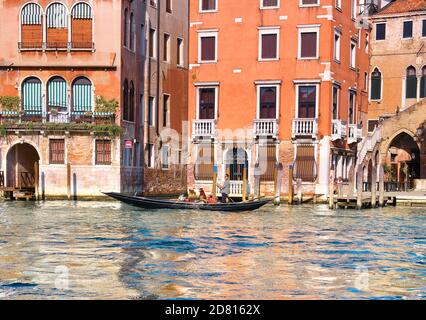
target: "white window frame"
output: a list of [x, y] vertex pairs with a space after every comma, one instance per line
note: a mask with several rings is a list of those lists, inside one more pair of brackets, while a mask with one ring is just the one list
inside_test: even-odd
[[[167, 63], [171, 63], [171, 38], [172, 38], [170, 33], [164, 32], [163, 35], [164, 47], [168, 48], [167, 49], [167, 56], [165, 61], [164, 58], [165, 58], [163, 55], [163, 62]], [[168, 37], [167, 43], [165, 40], [164, 42], [166, 34]], [[162, 53], [164, 56], [164, 51]]]
[[196, 119], [200, 121], [199, 115], [200, 89], [207, 89], [211, 88], [215, 89], [215, 101], [214, 120], [217, 120], [218, 116], [218, 106], [219, 88], [219, 84], [215, 84], [203, 83], [205, 84], [199, 83], [201, 84], [195, 84], [196, 88]]
[[[348, 117], [347, 122], [349, 125], [352, 124], [357, 124], [357, 112], [356, 108], [357, 102], [357, 91], [351, 88], [348, 91], [348, 110], [347, 108], [348, 113]], [[352, 94], [354, 96], [353, 105], [353, 123], [350, 122], [349, 115], [349, 111], [351, 106], [350, 104], [350, 100]]]
[[[213, 63], [217, 63], [218, 59], [218, 30], [203, 30], [198, 32], [198, 63], [203, 64]], [[201, 39], [205, 37], [214, 37], [215, 39], [215, 59], [213, 60], [202, 60], [202, 50]]]
[[218, 1], [220, 0], [215, 0], [215, 9], [209, 10], [203, 10], [202, 7], [202, 0], [199, 0], [199, 13], [210, 13], [217, 12], [218, 10]]
[[[280, 58], [280, 27], [258, 27], [259, 32], [258, 39], [258, 61], [278, 61]], [[276, 58], [265, 58], [267, 59], [262, 58], [262, 37], [263, 35], [267, 35], [270, 34], [274, 34], [276, 35], [277, 47]]]
[[152, 124], [149, 124], [149, 118], [148, 119], [148, 127], [152, 128], [155, 127], [156, 119], [156, 112], [155, 108], [156, 102], [156, 97], [152, 96], [149, 96], [148, 99], [148, 118], [149, 116], [149, 112], [150, 104], [149, 102], [151, 97], [152, 99], [152, 113], [151, 111], [152, 119]]
[[[157, 34], [158, 30], [154, 28], [149, 28], [149, 47], [152, 43], [153, 53], [153, 55], [148, 57], [151, 59], [155, 59], [159, 58], [157, 56]], [[153, 40], [151, 44], [151, 30], [155, 31], [154, 32], [153, 36]], [[148, 53], [149, 55], [149, 50]]]
[[[341, 85], [335, 82], [334, 82], [332, 86], [332, 91], [331, 95], [332, 99], [331, 100], [332, 105], [331, 107], [332, 113], [331, 115], [333, 120], [338, 120], [340, 115], [340, 105], [341, 89]], [[333, 114], [333, 99], [334, 89], [337, 88], [337, 117], [338, 118], [334, 119]]]
[[180, 67], [184, 67], [185, 65], [185, 55], [184, 57], [185, 52], [184, 47], [185, 43], [183, 38], [179, 37], [178, 36], [176, 42], [178, 45], [178, 40], [181, 40], [181, 46], [177, 48], [180, 52], [180, 55], [181, 61], [177, 61], [177, 66]]
[[350, 0], [351, 2], [351, 19], [354, 20], [356, 19], [357, 15], [357, 0]]
[[[151, 143], [148, 143], [147, 146], [148, 149], [147, 150], [146, 164], [148, 168], [155, 168], [155, 145]], [[151, 152], [151, 158], [147, 157], [149, 156], [150, 147], [152, 149]], [[148, 159], [150, 160], [149, 162]]]
[[[169, 145], [163, 145], [160, 152], [161, 156], [161, 169], [164, 170], [170, 170], [170, 164], [171, 154], [170, 150], [171, 150]], [[167, 166], [165, 167], [164, 168], [165, 161], [164, 157], [165, 155], [164, 153], [167, 148], [167, 163], [166, 161]]]
[[[403, 26], [402, 29], [401, 39], [404, 40], [412, 40], [414, 36], [414, 21], [411, 19], [404, 19], [402, 23]], [[404, 38], [404, 26], [405, 22], [411, 22], [412, 24], [412, 30], [411, 37]]]
[[[383, 22], [378, 22], [374, 24], [374, 41], [384, 41], [386, 40], [387, 28], [387, 23], [382, 21]], [[385, 26], [385, 35], [384, 39], [377, 39], [377, 25], [379, 25], [380, 24], [384, 24]]]
[[276, 90], [276, 111], [275, 120], [279, 119], [280, 101], [280, 96], [281, 82], [282, 81], [279, 80], [275, 81], [257, 81], [255, 82], [256, 86], [257, 97], [256, 118], [256, 119], [260, 120], [260, 94], [261, 88], [270, 87], [274, 87]]
[[[356, 54], [357, 44], [356, 40], [352, 39], [350, 41], [350, 62], [349, 60], [350, 64], [349, 67], [352, 69], [356, 69]], [[352, 46], [353, 44], [353, 48], [352, 50]]]
[[[372, 69], [372, 70], [368, 76], [368, 101], [371, 102], [378, 102], [382, 101], [383, 97], [383, 86], [384, 88], [383, 81], [383, 74], [381, 69], [377, 66], [373, 66]], [[380, 73], [381, 75], [380, 97], [380, 99], [371, 99], [371, 95], [372, 77], [372, 73], [373, 73], [376, 68]]]
[[335, 8], [341, 11], [342, 7], [342, 0], [335, 0]]
[[299, 7], [316, 7], [320, 6], [320, 0], [317, 0], [317, 3], [315, 4], [303, 4], [303, 0], [299, 0]]
[[315, 115], [316, 115], [315, 119], [319, 119], [319, 107], [320, 87], [320, 80], [316, 81], [317, 80], [311, 81], [313, 80], [305, 80], [299, 82], [299, 81], [295, 83], [296, 92], [295, 97], [296, 101], [295, 108], [295, 119], [300, 119], [298, 115], [299, 115], [298, 109], [299, 107], [299, 87], [308, 86], [315, 86], [316, 88], [316, 100]]
[[[333, 40], [334, 44], [334, 48], [333, 57], [335, 61], [340, 63], [341, 59], [341, 43], [342, 33], [340, 30], [336, 29], [334, 31], [334, 36]], [[335, 37], [338, 36], [339, 38], [337, 44], [335, 38]]]
[[260, 8], [261, 10], [276, 9], [280, 8], [280, 0], [277, 0], [277, 5], [275, 6], [264, 6], [264, 1], [266, 0], [260, 0]]
[[[299, 25], [301, 26], [297, 26], [298, 30], [298, 60], [317, 60], [319, 59], [319, 55], [320, 35], [320, 25]], [[316, 49], [316, 56], [314, 57], [301, 57], [301, 37], [302, 33], [311, 33], [314, 32], [317, 34]]]

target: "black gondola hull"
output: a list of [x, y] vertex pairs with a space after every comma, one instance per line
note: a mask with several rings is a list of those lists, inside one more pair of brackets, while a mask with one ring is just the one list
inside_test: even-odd
[[270, 202], [271, 200], [266, 199], [237, 203], [228, 203], [224, 204], [220, 203], [216, 204], [211, 204], [187, 202], [168, 200], [164, 200], [141, 197], [128, 196], [118, 193], [103, 193], [106, 195], [122, 202], [139, 208], [152, 209], [164, 209], [187, 210], [196, 210], [215, 211], [236, 212], [256, 210]]

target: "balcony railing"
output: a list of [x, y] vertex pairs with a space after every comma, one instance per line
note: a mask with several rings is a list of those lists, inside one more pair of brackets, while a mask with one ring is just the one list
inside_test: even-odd
[[347, 126], [346, 121], [342, 120], [334, 119], [336, 120], [332, 120], [332, 141], [340, 140], [346, 138], [346, 132]]
[[300, 119], [294, 119], [292, 125], [292, 135], [293, 139], [299, 138], [299, 137], [316, 139], [316, 138], [318, 134], [318, 124], [317, 119], [304, 119], [298, 118]]
[[[243, 193], [243, 181], [230, 181], [230, 192], [229, 196], [234, 197], [241, 197]], [[217, 194], [220, 195], [221, 193], [220, 189], [217, 186]]]
[[348, 144], [357, 143], [362, 140], [362, 126], [357, 124], [349, 124], [348, 127]]
[[[28, 111], [15, 112], [5, 111], [0, 111], [0, 124], [11, 127], [15, 125], [21, 125], [27, 123], [55, 123], [59, 124], [64, 123], [82, 123], [95, 125], [114, 124], [115, 122], [115, 113], [110, 113], [90, 112], [86, 113], [82, 112], [50, 112]], [[35, 127], [32, 125], [27, 125], [30, 127]]]
[[278, 136], [278, 120], [276, 119], [256, 119], [258, 120], [254, 120], [254, 136], [257, 137], [265, 137], [272, 136], [273, 138], [277, 138]]
[[206, 119], [202, 120], [194, 120], [193, 123], [193, 136], [194, 138], [203, 137], [208, 137], [212, 138], [215, 135], [216, 131], [216, 120], [212, 119]]

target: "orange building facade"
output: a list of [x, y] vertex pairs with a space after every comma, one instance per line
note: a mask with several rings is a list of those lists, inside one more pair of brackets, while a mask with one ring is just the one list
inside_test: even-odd
[[[145, 177], [149, 183], [152, 163], [160, 157], [158, 149], [149, 164], [147, 158], [149, 141], [144, 132], [146, 124], [150, 129], [174, 125], [173, 117], [179, 120], [176, 130], [180, 130], [181, 118], [185, 117], [187, 91], [186, 87], [187, 59], [183, 45], [186, 46], [187, 12], [171, 5], [171, 1], [120, 0], [97, 1], [4, 0], [0, 4], [0, 22], [2, 33], [0, 40], [0, 187], [9, 190], [32, 190], [47, 197], [93, 197], [102, 196], [102, 190], [131, 193], [147, 191]], [[150, 109], [148, 97], [160, 98], [156, 109], [152, 103]], [[169, 109], [163, 108], [163, 93], [169, 96]], [[152, 117], [157, 124], [148, 122], [147, 116], [150, 110], [156, 112]], [[157, 79], [167, 79], [158, 90], [155, 86]], [[163, 65], [158, 70], [156, 61], [163, 61], [163, 54], [168, 56]], [[169, 19], [156, 20], [158, 10]], [[177, 73], [179, 77], [176, 84], [171, 80]], [[179, 42], [179, 36], [182, 44], [179, 54], [177, 48]], [[164, 45], [168, 33], [168, 52]], [[156, 31], [157, 36], [151, 37], [150, 30]]]
[[213, 172], [217, 172], [219, 180], [223, 180], [225, 173], [230, 174], [232, 195], [241, 195], [243, 175], [246, 167], [250, 193], [254, 191], [255, 173], [260, 175], [260, 189], [262, 193], [271, 193], [274, 189], [275, 167], [281, 168], [281, 195], [288, 192], [289, 166], [293, 167], [293, 183], [300, 181], [304, 193], [322, 195], [327, 194], [331, 167], [336, 171], [335, 176], [345, 182], [350, 182], [356, 159], [357, 144], [362, 138], [362, 126], [366, 120], [367, 106], [369, 31], [361, 21], [362, 6], [355, 2], [328, 0], [304, 0], [296, 1], [262, 0], [231, 1], [217, 0], [190, 0], [189, 101], [190, 138], [191, 142], [188, 181], [189, 186], [211, 189]]

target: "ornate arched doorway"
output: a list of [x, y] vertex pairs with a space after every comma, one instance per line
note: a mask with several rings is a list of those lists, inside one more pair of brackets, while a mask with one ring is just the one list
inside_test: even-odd
[[405, 184], [408, 186], [413, 186], [414, 179], [420, 179], [420, 151], [418, 146], [413, 137], [403, 131], [393, 139], [389, 145], [387, 156], [387, 162], [389, 166], [389, 173], [390, 179], [396, 182]]
[[10, 148], [7, 154], [7, 169], [6, 173], [7, 185], [9, 188], [26, 189], [35, 189], [35, 176], [36, 172], [35, 163], [39, 161], [40, 159], [39, 155], [36, 149], [31, 145], [27, 143], [19, 143]]

